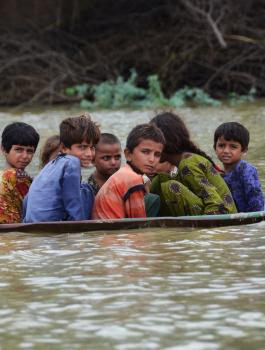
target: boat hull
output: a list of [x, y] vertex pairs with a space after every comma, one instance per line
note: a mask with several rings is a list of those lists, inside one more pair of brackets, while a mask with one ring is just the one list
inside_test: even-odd
[[130, 219], [119, 219], [97, 220], [75, 221], [44, 222], [42, 223], [29, 223], [25, 224], [21, 223], [15, 224], [0, 224], [0, 232], [15, 232], [38, 233], [71, 233], [113, 230], [124, 230], [146, 228], [172, 228], [177, 227], [205, 228], [238, 225], [244, 225], [257, 223], [265, 220], [265, 211], [260, 212], [244, 213], [233, 214], [215, 215], [193, 216], [171, 217], [140, 218]]

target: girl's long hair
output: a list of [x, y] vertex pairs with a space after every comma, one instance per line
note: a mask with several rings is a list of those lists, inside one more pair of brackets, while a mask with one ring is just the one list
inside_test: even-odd
[[184, 152], [189, 152], [193, 153], [198, 154], [207, 159], [215, 166], [215, 164], [210, 156], [209, 156], [203, 151], [198, 147], [195, 144], [190, 138], [190, 134], [186, 126], [181, 118], [177, 115], [173, 113], [169, 112], [165, 112], [157, 115], [151, 119], [151, 123], [152, 123], [159, 127], [162, 131], [164, 135], [166, 140], [166, 144], [163, 152], [166, 154], [180, 154]]

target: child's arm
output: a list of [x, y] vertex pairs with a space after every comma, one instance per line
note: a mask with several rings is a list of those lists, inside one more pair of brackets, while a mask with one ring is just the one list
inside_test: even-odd
[[62, 196], [65, 209], [67, 213], [67, 221], [74, 220], [72, 221], [82, 220], [86, 220], [90, 218], [92, 205], [94, 198], [93, 193], [88, 191], [84, 193], [83, 189], [81, 192], [81, 180], [80, 163], [78, 159], [70, 161], [68, 165], [65, 169], [64, 175], [62, 181]]
[[146, 217], [145, 203], [144, 201], [145, 189], [144, 185], [138, 185], [129, 189], [124, 198], [125, 206], [126, 217], [131, 218], [137, 218]]
[[261, 186], [256, 168], [250, 164], [246, 164], [245, 168], [243, 172], [243, 178], [246, 206], [246, 211], [250, 212], [259, 211], [263, 211], [264, 209], [264, 198]]

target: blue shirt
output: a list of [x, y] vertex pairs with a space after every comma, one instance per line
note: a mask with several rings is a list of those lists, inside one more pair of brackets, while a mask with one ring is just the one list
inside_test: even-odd
[[249, 163], [243, 160], [240, 160], [232, 171], [225, 174], [224, 178], [229, 187], [238, 210], [238, 212], [245, 212], [264, 211], [264, 198], [261, 186], [256, 168]]
[[60, 154], [56, 159], [49, 162], [34, 179], [30, 188], [27, 196], [24, 201], [24, 223], [35, 222], [77, 220], [83, 220], [90, 219], [94, 199], [94, 195], [91, 187], [87, 184], [81, 184], [81, 171], [80, 160], [76, 157], [70, 155]]

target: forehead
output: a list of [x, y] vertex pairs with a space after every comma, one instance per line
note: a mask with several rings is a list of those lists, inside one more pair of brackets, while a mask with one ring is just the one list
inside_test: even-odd
[[85, 141], [81, 141], [83, 142], [73, 144], [73, 146], [80, 146], [78, 145], [86, 146], [90, 147], [94, 145], [93, 144], [92, 142]]
[[240, 146], [240, 142], [237, 141], [233, 139], [229, 139], [229, 140], [224, 138], [224, 136], [222, 136], [218, 138], [217, 142], [220, 143], [224, 143], [235, 144], [239, 144]]
[[101, 143], [96, 146], [96, 153], [112, 154], [115, 153], [121, 153], [121, 145], [118, 143], [109, 144], [105, 143]]
[[164, 147], [162, 143], [159, 143], [152, 140], [148, 140], [142, 139], [136, 148], [141, 149], [148, 149], [157, 152], [162, 152]]
[[23, 149], [26, 150], [35, 150], [35, 147], [33, 146], [28, 146], [16, 144], [13, 144], [11, 148], [11, 150], [17, 148]]

